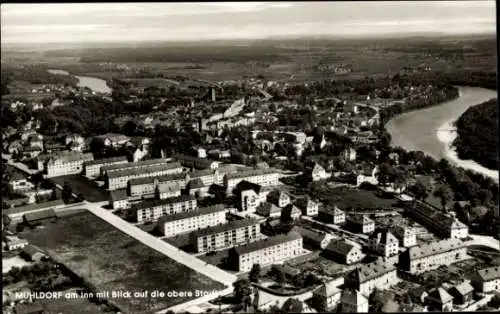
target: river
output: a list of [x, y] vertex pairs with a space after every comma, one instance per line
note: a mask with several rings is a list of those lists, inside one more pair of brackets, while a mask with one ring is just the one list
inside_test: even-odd
[[499, 178], [499, 172], [484, 167], [472, 160], [460, 160], [451, 144], [458, 134], [452, 124], [470, 107], [481, 103], [493, 98], [497, 98], [497, 91], [476, 87], [459, 87], [459, 97], [454, 100], [443, 103], [439, 105], [419, 110], [412, 111], [395, 117], [388, 122], [385, 127], [392, 137], [392, 141], [391, 145], [403, 147], [408, 150], [421, 151], [437, 159], [445, 158], [454, 164], [458, 166], [478, 172], [491, 178], [498, 182]]
[[[79, 81], [78, 86], [81, 87], [87, 87], [96, 92], [109, 94], [113, 90], [107, 85], [106, 81], [101, 79], [92, 77], [84, 76], [78, 76], [74, 75]], [[70, 73], [66, 71], [62, 70], [46, 70], [50, 73], [55, 74], [70, 75]]]

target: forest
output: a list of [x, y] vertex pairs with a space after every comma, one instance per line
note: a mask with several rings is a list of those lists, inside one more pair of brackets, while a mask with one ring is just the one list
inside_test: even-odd
[[498, 108], [497, 99], [491, 99], [491, 100], [469, 108], [455, 123], [458, 135], [453, 144], [456, 148], [458, 154], [461, 159], [472, 159], [484, 166], [490, 169], [499, 169], [498, 148], [498, 126], [497, 122], [498, 116]]

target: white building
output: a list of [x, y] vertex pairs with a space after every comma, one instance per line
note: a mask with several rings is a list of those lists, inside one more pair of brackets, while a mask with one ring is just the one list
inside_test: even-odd
[[375, 289], [384, 290], [389, 288], [399, 282], [399, 278], [397, 276], [397, 269], [393, 264], [389, 264], [379, 259], [377, 261], [367, 264], [362, 264], [348, 274], [345, 278], [345, 287], [358, 290], [364, 295], [369, 296]]
[[412, 273], [419, 273], [438, 268], [443, 265], [447, 266], [453, 263], [459, 262], [467, 257], [467, 247], [460, 239], [447, 239], [417, 246], [410, 247], [410, 248], [400, 256], [400, 263], [406, 270]]
[[110, 199], [109, 204], [112, 209], [124, 209], [129, 208], [130, 204], [128, 200], [128, 196], [127, 195], [126, 190], [123, 189], [121, 190], [110, 191]]
[[93, 157], [91, 153], [87, 153], [71, 152], [61, 152], [50, 157], [45, 166], [47, 173], [47, 177], [64, 176], [62, 175], [80, 174], [83, 170], [83, 166], [84, 162], [93, 160]]
[[201, 253], [228, 248], [234, 246], [259, 240], [261, 238], [259, 221], [255, 219], [244, 219], [232, 221], [226, 224], [206, 228], [195, 231], [190, 234], [190, 241], [196, 252]]
[[401, 226], [393, 226], [391, 229], [393, 234], [397, 237], [401, 246], [406, 248], [411, 247], [417, 245], [416, 229], [415, 231], [415, 229], [411, 227]]
[[345, 224], [346, 220], [346, 216], [345, 212], [340, 209], [336, 206], [332, 207], [334, 208], [323, 207], [319, 208], [318, 213], [318, 219], [326, 223], [338, 225], [342, 225]]
[[318, 215], [319, 207], [319, 203], [314, 201], [308, 197], [304, 198], [300, 198], [296, 200], [294, 204], [300, 209], [303, 215], [309, 216], [313, 217]]
[[267, 202], [273, 203], [275, 205], [281, 208], [282, 208], [286, 206], [291, 203], [291, 198], [289, 194], [285, 192], [279, 190], [275, 190], [270, 192], [267, 196]]
[[179, 213], [161, 217], [158, 223], [164, 235], [168, 237], [174, 236], [178, 234], [190, 232], [196, 230], [214, 226], [225, 223], [226, 221], [226, 210], [223, 205], [216, 205], [211, 207], [201, 208], [195, 211]]
[[232, 263], [235, 269], [241, 272], [249, 272], [254, 264], [260, 264], [261, 267], [265, 267], [274, 263], [287, 260], [302, 255], [303, 251], [301, 235], [295, 232], [291, 232], [286, 235], [280, 235], [268, 238], [242, 246], [237, 247], [230, 250], [228, 260]]
[[500, 266], [495, 266], [493, 267], [487, 268], [479, 270], [472, 276], [471, 281], [474, 288], [481, 292], [485, 293], [492, 292], [496, 292], [500, 291]]
[[228, 194], [231, 194], [238, 183], [245, 180], [249, 182], [263, 186], [273, 186], [279, 184], [279, 176], [278, 172], [274, 169], [254, 169], [250, 170], [234, 173], [229, 173], [225, 175], [224, 180], [224, 186]]
[[138, 223], [149, 221], [155, 221], [161, 217], [167, 215], [171, 215], [179, 213], [190, 212], [196, 211], [197, 207], [197, 201], [195, 197], [190, 195], [183, 195], [161, 200], [149, 200], [141, 202], [132, 206], [131, 211], [134, 215]]
[[114, 190], [118, 189], [127, 188], [128, 181], [134, 179], [152, 177], [156, 177], [174, 174], [182, 173], [183, 169], [181, 165], [176, 162], [171, 163], [167, 163], [156, 165], [149, 165], [145, 167], [137, 168], [128, 168], [121, 170], [110, 172], [108, 171], [105, 176], [105, 184], [109, 190]]
[[98, 177], [100, 175], [101, 171], [101, 167], [120, 164], [128, 163], [127, 157], [123, 156], [119, 156], [121, 157], [116, 157], [94, 160], [88, 161], [83, 164], [84, 168], [84, 172], [85, 176], [92, 178]]
[[322, 307], [327, 310], [327, 311], [336, 307], [340, 303], [342, 295], [342, 289], [338, 286], [344, 285], [344, 277], [339, 277], [335, 279], [324, 283], [318, 288], [313, 292], [313, 297], [320, 298], [318, 299], [323, 300], [324, 304], [323, 303]]
[[21, 239], [16, 236], [11, 236], [7, 235], [6, 237], [5, 235], [5, 241], [6, 249], [10, 251], [15, 250], [22, 249], [28, 245], [28, 241], [24, 239]]
[[397, 255], [399, 251], [399, 242], [397, 238], [389, 231], [385, 230], [378, 230], [371, 235], [369, 239], [369, 246], [370, 250], [374, 252], [383, 257], [387, 258], [391, 256]]

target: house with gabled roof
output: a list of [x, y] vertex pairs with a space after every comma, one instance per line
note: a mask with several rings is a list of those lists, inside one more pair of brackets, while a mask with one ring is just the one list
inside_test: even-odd
[[362, 257], [363, 257], [362, 252], [360, 247], [349, 241], [342, 239], [336, 239], [331, 241], [326, 247], [324, 251], [327, 255], [332, 257], [334, 260], [347, 265], [353, 264], [361, 261]]
[[294, 205], [298, 207], [301, 211], [303, 215], [310, 216], [316, 216], [318, 215], [319, 207], [319, 203], [315, 201], [314, 201], [308, 196], [306, 197], [297, 199], [294, 203]]
[[359, 291], [347, 289], [343, 293], [341, 299], [341, 309], [343, 313], [368, 313], [369, 307], [368, 298]]
[[345, 224], [346, 220], [346, 213], [336, 206], [331, 207], [321, 206], [318, 210], [318, 219], [323, 222], [331, 224], [340, 225], [341, 225]]
[[317, 231], [298, 226], [294, 226], [291, 230], [297, 232], [302, 235], [304, 244], [309, 246], [315, 248], [325, 249], [328, 245], [334, 238], [334, 236], [328, 233], [324, 232]]
[[431, 310], [440, 311], [442, 312], [447, 311], [451, 311], [453, 307], [453, 298], [443, 287], [439, 287], [432, 290], [426, 298], [426, 302]]
[[385, 258], [399, 254], [399, 241], [390, 231], [382, 229], [378, 229], [372, 234], [369, 239], [369, 246], [370, 250], [381, 256]]
[[340, 277], [333, 280], [324, 283], [313, 292], [313, 297], [320, 299], [318, 300], [323, 300], [324, 303], [322, 307], [327, 310], [335, 308], [340, 302], [342, 297], [342, 290], [340, 287], [344, 281], [344, 277]]
[[471, 282], [475, 289], [476, 289], [480, 292], [485, 293], [493, 291], [500, 291], [500, 267], [498, 266], [481, 269], [475, 272], [471, 279]]
[[348, 217], [348, 219], [349, 225], [352, 230], [356, 232], [360, 232], [365, 234], [372, 233], [375, 229], [375, 222], [371, 219], [369, 218], [365, 215], [353, 215]]
[[283, 191], [277, 189], [272, 191], [267, 195], [267, 202], [269, 202], [281, 208], [285, 207], [286, 206], [291, 203], [291, 198], [289, 194]]
[[453, 303], [456, 304], [461, 304], [459, 305], [467, 304], [473, 300], [474, 287], [468, 282], [462, 282], [448, 290], [448, 293], [454, 297]]
[[389, 288], [399, 282], [399, 279], [397, 275], [397, 270], [395, 266], [380, 259], [368, 264], [361, 264], [353, 270], [349, 272], [345, 279], [345, 286], [349, 288], [355, 289], [368, 296], [376, 289], [384, 290]]

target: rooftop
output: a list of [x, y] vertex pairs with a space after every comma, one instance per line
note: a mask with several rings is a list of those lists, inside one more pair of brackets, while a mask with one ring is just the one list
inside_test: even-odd
[[211, 207], [198, 208], [196, 211], [186, 212], [179, 213], [166, 216], [162, 216], [159, 220], [159, 224], [193, 217], [210, 214], [213, 213], [224, 211], [226, 210], [224, 206], [225, 205], [219, 204], [218, 205], [210, 206]]
[[440, 304], [444, 304], [449, 302], [453, 300], [454, 298], [443, 288], [441, 287], [433, 289], [429, 294], [427, 297], [439, 302]]
[[98, 165], [111, 163], [122, 162], [126, 162], [128, 161], [126, 156], [120, 156], [118, 157], [114, 157], [101, 159], [91, 160], [84, 162], [84, 165], [87, 166]]
[[154, 173], [171, 169], [182, 169], [182, 166], [177, 162], [173, 162], [175, 163], [170, 163], [156, 164], [145, 166], [140, 168], [124, 169], [111, 172], [107, 173], [108, 178], [113, 179], [111, 178], [127, 177], [136, 175], [140, 175], [150, 173]]
[[357, 282], [362, 283], [379, 277], [387, 273], [396, 269], [394, 265], [386, 263], [379, 259], [374, 262], [367, 264], [363, 264], [352, 271], [348, 274], [348, 278], [353, 279]]
[[196, 201], [195, 197], [191, 195], [179, 195], [181, 196], [177, 196], [160, 200], [149, 200], [143, 201], [134, 205], [132, 208], [134, 210], [138, 210], [151, 208], [169, 204], [192, 201]]
[[234, 173], [227, 173], [226, 176], [227, 179], [236, 179], [250, 177], [263, 175], [276, 173], [278, 172], [274, 169], [253, 169], [249, 170], [246, 170]]
[[237, 229], [254, 225], [259, 224], [259, 221], [256, 219], [249, 218], [251, 219], [247, 219], [235, 220], [228, 223], [206, 228], [192, 232], [192, 235], [196, 237], [200, 237], [202, 236], [220, 233], [225, 231]]
[[464, 247], [463, 241], [456, 239], [446, 239], [444, 240], [438, 241], [427, 244], [424, 244], [420, 246], [415, 246], [408, 249], [408, 252], [410, 259], [417, 259], [426, 257], [453, 250]]
[[93, 155], [90, 153], [84, 153], [69, 151], [62, 151], [54, 153], [53, 153], [49, 159], [49, 164], [58, 161], [60, 161], [65, 163], [77, 161], [86, 161], [93, 160]]
[[236, 253], [239, 255], [241, 255], [277, 245], [288, 242], [298, 239], [303, 237], [299, 233], [295, 232], [291, 232], [285, 235], [283, 234], [271, 237], [255, 242], [240, 246], [234, 248]]
[[325, 249], [325, 251], [329, 252], [333, 252], [345, 255], [349, 254], [352, 250], [356, 248], [357, 247], [353, 244], [348, 242], [342, 239], [335, 239], [337, 240], [332, 240]]
[[173, 174], [160, 176], [156, 176], [141, 178], [137, 178], [129, 180], [129, 184], [131, 185], [135, 185], [152, 184], [156, 181], [160, 183], [172, 181], [174, 181], [186, 179], [186, 173], [177, 173]]
[[143, 167], [151, 165], [155, 165], [168, 163], [168, 159], [148, 159], [150, 160], [139, 161], [139, 162], [123, 164], [113, 165], [106, 166], [102, 168], [102, 170], [108, 172], [126, 169], [138, 167]]
[[496, 267], [492, 267], [483, 269], [477, 271], [478, 275], [485, 281], [489, 281], [500, 278], [500, 267], [498, 266], [494, 266]]
[[116, 202], [114, 201], [119, 201], [124, 200], [128, 198], [126, 189], [118, 189], [120, 190], [115, 190], [110, 192], [110, 197], [111, 201]]

